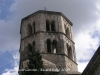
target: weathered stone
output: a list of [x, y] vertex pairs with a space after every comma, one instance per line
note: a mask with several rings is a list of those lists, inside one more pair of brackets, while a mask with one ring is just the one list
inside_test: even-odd
[[[21, 60], [20, 58], [21, 63], [19, 64], [25, 63], [25, 61], [28, 57], [27, 54], [29, 50], [30, 49], [27, 49], [29, 44], [31, 44], [32, 47], [33, 45], [33, 41], [35, 45], [35, 49], [40, 51], [41, 54], [43, 59], [44, 59], [56, 65], [56, 67], [62, 69], [62, 68], [66, 68], [66, 71], [62, 72], [64, 71], [59, 71], [59, 75], [65, 75], [69, 72], [67, 71], [74, 72], [72, 71], [78, 72], [76, 59], [75, 46], [74, 48], [75, 43], [73, 41], [72, 26], [72, 22], [68, 19], [63, 14], [59, 12], [48, 11], [44, 11], [40, 10], [42, 11], [38, 11], [22, 19], [20, 31], [21, 37], [20, 54], [20, 56]], [[25, 67], [20, 67], [20, 69], [23, 68]], [[56, 74], [58, 75], [58, 73]]]

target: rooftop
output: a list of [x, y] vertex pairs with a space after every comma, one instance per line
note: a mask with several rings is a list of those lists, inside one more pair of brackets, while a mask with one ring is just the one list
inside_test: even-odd
[[60, 12], [50, 11], [43, 10], [39, 10], [29, 15], [22, 19], [23, 20], [27, 19], [32, 16], [39, 13], [48, 14], [52, 14], [61, 15], [64, 19], [70, 23], [70, 25], [74, 25], [73, 24], [65, 15]]

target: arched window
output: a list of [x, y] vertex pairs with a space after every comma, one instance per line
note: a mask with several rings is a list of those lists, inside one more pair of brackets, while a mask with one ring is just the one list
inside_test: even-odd
[[31, 25], [28, 25], [28, 35], [29, 37], [32, 33], [32, 29]]
[[31, 44], [28, 44], [28, 49], [31, 53], [32, 52], [32, 48]]
[[51, 53], [51, 40], [49, 39], [47, 39], [47, 52]]
[[33, 51], [35, 48], [35, 40], [33, 43]]
[[51, 24], [51, 31], [55, 31], [55, 21], [52, 21]]
[[64, 25], [65, 31], [65, 35], [66, 33], [66, 25]]
[[68, 49], [68, 56], [70, 59], [74, 59], [72, 57], [72, 48], [70, 47], [66, 48]]
[[52, 45], [53, 53], [57, 53], [57, 41], [55, 40], [53, 40]]
[[49, 20], [46, 20], [46, 30], [49, 31], [50, 31], [50, 25]]
[[35, 22], [33, 22], [33, 27], [34, 31], [33, 31], [35, 34]]
[[70, 34], [69, 29], [68, 27], [66, 30], [66, 34], [70, 39]]

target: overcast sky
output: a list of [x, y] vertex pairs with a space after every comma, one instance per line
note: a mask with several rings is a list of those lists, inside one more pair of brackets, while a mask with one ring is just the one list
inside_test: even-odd
[[100, 34], [100, 0], [0, 0], [0, 61], [1, 59], [0, 64], [3, 64], [1, 65], [0, 66], [0, 75], [19, 75], [17, 74], [19, 63], [19, 55], [20, 37], [20, 29], [21, 19], [39, 10], [44, 10], [44, 8], [45, 6], [48, 11], [54, 11], [61, 12], [68, 18], [72, 21], [73, 25], [73, 29], [75, 45], [77, 58], [78, 66], [79, 71], [82, 72], [86, 66], [92, 56], [98, 47], [100, 43], [100, 38], [99, 40]]

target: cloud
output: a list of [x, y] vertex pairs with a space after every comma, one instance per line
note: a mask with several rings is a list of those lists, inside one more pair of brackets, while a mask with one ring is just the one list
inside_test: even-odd
[[[15, 0], [15, 1], [11, 6], [9, 9], [10, 13], [11, 11], [12, 13], [11, 15], [7, 15], [5, 20], [0, 19], [0, 51], [12, 50], [17, 49], [18, 51], [20, 44], [20, 33], [19, 35], [20, 29], [21, 19], [33, 13], [38, 10], [44, 10], [44, 8], [45, 6], [48, 11], [56, 11], [61, 12], [73, 22], [73, 26], [75, 41], [76, 50], [77, 54], [76, 53], [78, 61], [80, 61], [79, 64], [79, 68], [82, 64], [83, 65], [87, 63], [83, 62], [82, 61], [89, 61], [89, 60], [92, 56], [98, 46], [99, 42], [99, 39], [97, 34], [96, 37], [93, 38], [92, 36], [96, 30], [99, 31], [100, 29], [100, 16], [99, 11], [100, 13], [99, 7], [99, 3], [97, 2], [98, 0], [93, 1], [93, 0], [62, 0], [64, 1], [60, 0]], [[7, 71], [6, 74], [8, 73], [9, 75], [11, 72], [12, 71]], [[81, 68], [83, 69], [82, 66]], [[95, 28], [97, 29], [94, 29]]]
[[[92, 39], [92, 35], [88, 33], [92, 32], [90, 31], [86, 31], [89, 29], [85, 30], [84, 29], [84, 33], [83, 31], [77, 34], [77, 37], [75, 37], [75, 41], [76, 45], [75, 45], [77, 53], [77, 56], [78, 60], [89, 60], [93, 54], [94, 52], [92, 51], [96, 50], [99, 44], [99, 40], [98, 36], [93, 38]], [[84, 55], [85, 55], [85, 56], [84, 57]]]
[[0, 3], [1, 1], [2, 5], [6, 5], [5, 4], [6, 1], [4, 0], [0, 0]]
[[86, 62], [78, 62], [79, 67], [78, 65], [78, 71], [82, 73], [84, 69], [88, 63], [88, 61]]
[[2, 74], [0, 75], [18, 75], [18, 66], [15, 66], [14, 69], [6, 69], [6, 71]]
[[[78, 67], [80, 72], [81, 72], [85, 69], [84, 65], [85, 67], [93, 55], [95, 51], [95, 49], [96, 51], [100, 43], [100, 39], [99, 38], [100, 34], [99, 30], [100, 32], [100, 15], [98, 14], [97, 13], [98, 17], [98, 20], [94, 21], [96, 22], [90, 23], [86, 26], [84, 25], [83, 24], [81, 29], [75, 36], [75, 44], [77, 56], [79, 66], [78, 64]], [[100, 10], [97, 10], [98, 13]]]
[[90, 26], [87, 24], [91, 23], [91, 25], [94, 21], [95, 23], [98, 18], [98, 16], [96, 14], [97, 9], [96, 5], [96, 1], [98, 0], [94, 1], [88, 0], [89, 1], [81, 0], [82, 1], [78, 0], [72, 0], [74, 1], [70, 0], [62, 0], [64, 1], [59, 0], [55, 1], [57, 0], [40, 0], [42, 1], [38, 0], [23, 0], [25, 1], [21, 0], [18, 0], [17, 3], [17, 7], [16, 5], [18, 13], [21, 17], [24, 17], [38, 10], [44, 10], [44, 7], [46, 7], [48, 11], [56, 11], [64, 13], [64, 15], [65, 15], [72, 21], [74, 25], [73, 24], [74, 30], [74, 34], [76, 34], [80, 29], [81, 31], [82, 26], [88, 26], [86, 27]]
[[[41, 0], [43, 1], [37, 0], [15, 0], [15, 4], [14, 2], [9, 9], [9, 11], [15, 12], [15, 14], [14, 15], [10, 15], [11, 19], [9, 22], [9, 20], [7, 21], [4, 20], [3, 24], [1, 23], [3, 25], [5, 25], [1, 27], [1, 30], [4, 31], [4, 33], [2, 33], [0, 34], [4, 36], [4, 37], [8, 37], [10, 39], [6, 39], [6, 40], [3, 37], [2, 39], [0, 40], [4, 40], [3, 39], [6, 41], [7, 40], [8, 40], [10, 40], [6, 42], [12, 41], [11, 42], [15, 43], [13, 42], [16, 41], [17, 43], [17, 39], [19, 42], [19, 36], [20, 38], [19, 34], [20, 26], [21, 22], [20, 22], [22, 18], [32, 13], [33, 13], [38, 10], [44, 10], [44, 7], [46, 7], [48, 11], [58, 11], [63, 13], [74, 23], [73, 28], [74, 31], [73, 31], [76, 38], [76, 34], [84, 27], [88, 27], [89, 29], [90, 25], [91, 24], [97, 20], [98, 18], [96, 14], [95, 13], [97, 10], [95, 3], [95, 1], [89, 1], [91, 0], [87, 1], [83, 0], [84, 1], [77, 0], [73, 1], [69, 0], [71, 1], [67, 0], [69, 1], [63, 0], [64, 1], [58, 0], [59, 1], [53, 0]], [[3, 35], [5, 33], [6, 35], [7, 33], [7, 36]], [[5, 32], [4, 29], [5, 29], [7, 31]], [[8, 28], [5, 28], [6, 26]], [[13, 44], [12, 47], [14, 47]], [[9, 33], [10, 31], [11, 33]], [[12, 33], [12, 35], [10, 34]]]
[[0, 11], [0, 15], [2, 13], [1, 9]]
[[9, 10], [9, 11], [13, 12], [17, 10], [16, 5], [17, 7], [17, 2], [15, 1], [11, 6]]
[[14, 21], [16, 20], [10, 20], [4, 21], [6, 20], [0, 20], [0, 37], [1, 35], [0, 40], [0, 51], [10, 50], [15, 49], [19, 50], [17, 49], [19, 49], [19, 44], [20, 44], [19, 40], [20, 40], [19, 30], [19, 26], [15, 24], [19, 24]]
[[13, 62], [12, 60], [13, 67], [14, 65], [13, 69], [7, 69], [9, 68], [5, 69], [5, 71], [0, 75], [18, 75], [19, 62], [19, 53], [15, 51], [16, 52], [11, 52], [13, 56], [14, 60]]

